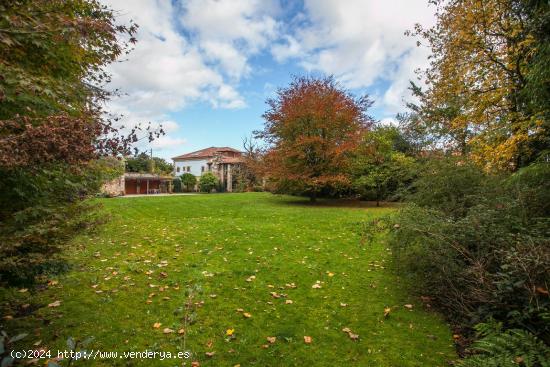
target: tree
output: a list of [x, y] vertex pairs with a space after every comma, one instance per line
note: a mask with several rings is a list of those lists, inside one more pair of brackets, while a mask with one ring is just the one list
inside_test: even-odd
[[376, 205], [379, 206], [381, 200], [387, 199], [391, 195], [395, 195], [397, 191], [413, 181], [415, 169], [415, 160], [397, 149], [409, 148], [403, 145], [403, 139], [399, 131], [393, 127], [378, 127], [364, 134], [361, 144], [357, 148], [351, 167], [351, 172], [353, 179], [353, 185], [355, 189], [366, 197], [373, 197], [376, 201]]
[[265, 120], [264, 130], [256, 132], [256, 137], [263, 139], [270, 145], [263, 159], [271, 181], [275, 181], [281, 190], [307, 194], [313, 202], [322, 189], [338, 189], [350, 185], [350, 179], [346, 169], [351, 154], [358, 144], [362, 133], [369, 127], [373, 120], [366, 112], [373, 103], [367, 96], [357, 98], [339, 86], [332, 77], [322, 78], [311, 78], [302, 77], [294, 79], [287, 88], [279, 89], [276, 97], [268, 100], [269, 109], [263, 116]]
[[197, 182], [197, 180], [195, 176], [193, 174], [189, 173], [185, 173], [180, 176], [180, 178], [182, 183], [185, 187], [186, 191], [191, 191], [195, 186]]
[[174, 177], [174, 179], [172, 181], [173, 188], [173, 192], [177, 193], [181, 193], [182, 191], [182, 182], [180, 178], [181, 177]]
[[550, 25], [550, 4], [544, 1], [504, 0], [455, 0], [449, 1], [435, 0], [437, 24], [428, 30], [417, 25], [415, 33], [427, 41], [432, 50], [430, 66], [423, 75], [427, 87], [423, 90], [414, 84], [413, 91], [420, 99], [420, 104], [413, 109], [421, 118], [417, 121], [424, 125], [429, 133], [442, 138], [448, 147], [468, 156], [492, 169], [515, 169], [527, 164], [540, 154], [545, 142], [549, 142], [548, 121], [548, 105], [549, 85], [547, 69], [550, 52], [548, 32]]
[[236, 184], [233, 189], [236, 191], [250, 191], [263, 190], [262, 181], [266, 174], [265, 165], [263, 161], [263, 153], [258, 144], [252, 137], [245, 137], [243, 140], [243, 146], [242, 163], [232, 166], [232, 175]]
[[133, 157], [126, 158], [126, 172], [148, 173], [163, 174], [171, 174], [173, 171], [173, 166], [164, 159], [159, 157], [150, 157], [147, 153], [143, 152]]
[[170, 174], [174, 171], [173, 165], [164, 159], [159, 157], [153, 157], [152, 159], [154, 163], [155, 171], [156, 173], [163, 174]]
[[210, 172], [207, 172], [200, 177], [199, 183], [200, 191], [203, 192], [210, 193], [218, 184], [218, 180], [215, 175]]
[[147, 153], [140, 153], [139, 155], [132, 157], [126, 158], [126, 172], [141, 173], [149, 172], [150, 165], [149, 162], [149, 157]]
[[[126, 154], [137, 139], [137, 128], [131, 129], [129, 134], [122, 136], [114, 126], [115, 119], [106, 118], [100, 106], [112, 95], [105, 87], [110, 78], [103, 68], [129, 50], [137, 28], [135, 24], [117, 25], [112, 11], [95, 0], [5, 0], [0, 3], [0, 113], [0, 256], [0, 281], [32, 281], [35, 275], [57, 261], [55, 257], [75, 234], [93, 224], [94, 220], [89, 216], [91, 205], [83, 200], [98, 192], [103, 181], [121, 173], [101, 157], [107, 155]], [[148, 129], [147, 133], [151, 140], [158, 132]]]

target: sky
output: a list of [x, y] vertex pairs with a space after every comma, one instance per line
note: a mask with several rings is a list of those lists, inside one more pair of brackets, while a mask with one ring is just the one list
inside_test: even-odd
[[122, 116], [125, 126], [149, 122], [154, 126], [162, 125], [167, 134], [151, 143], [143, 141], [138, 148], [153, 150], [153, 155], [169, 159], [177, 155], [212, 146], [229, 146], [242, 149], [242, 140], [263, 126], [262, 115], [266, 109], [266, 99], [274, 96], [277, 89], [287, 86], [294, 76], [320, 76], [333, 75], [342, 86], [357, 95], [369, 94], [375, 102], [370, 114], [384, 123], [393, 123], [396, 113], [404, 110], [405, 101], [412, 99], [408, 90], [409, 80], [416, 79], [415, 70], [427, 67], [428, 49], [416, 46], [416, 40], [403, 34], [417, 23], [430, 27], [434, 22], [434, 10], [426, 0], [125, 0], [101, 0], [115, 11], [119, 23], [128, 23], [130, 19], [138, 24], [137, 43], [133, 51], [108, 67], [112, 77], [110, 88], [121, 91], [121, 95], [112, 99], [106, 106], [108, 112]]

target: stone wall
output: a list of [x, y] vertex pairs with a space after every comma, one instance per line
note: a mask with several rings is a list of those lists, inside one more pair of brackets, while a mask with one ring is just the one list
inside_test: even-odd
[[123, 175], [118, 178], [111, 181], [105, 183], [102, 188], [102, 192], [107, 195], [110, 196], [123, 196], [125, 192], [125, 184], [124, 175]]

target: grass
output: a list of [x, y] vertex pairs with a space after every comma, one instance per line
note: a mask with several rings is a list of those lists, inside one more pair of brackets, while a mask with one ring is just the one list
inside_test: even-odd
[[[17, 296], [20, 303], [43, 306], [31, 313], [11, 310], [15, 317], [2, 323], [6, 330], [31, 332], [20, 344], [29, 348], [35, 343], [55, 351], [65, 349], [65, 340], [71, 336], [80, 340], [93, 335], [94, 339], [88, 349], [107, 351], [183, 351], [184, 336], [176, 333], [163, 334], [164, 327], [177, 331], [182, 328], [182, 309], [186, 303], [186, 287], [201, 287], [202, 293], [195, 295], [191, 324], [186, 327], [185, 348], [194, 354], [185, 365], [196, 359], [203, 366], [423, 366], [442, 366], [455, 357], [451, 335], [448, 327], [438, 315], [424, 310], [421, 303], [406, 293], [406, 281], [392, 274], [389, 254], [382, 244], [366, 245], [361, 243], [358, 232], [360, 223], [393, 210], [389, 208], [340, 207], [333, 205], [304, 206], [300, 199], [263, 193], [107, 199], [101, 201], [110, 220], [94, 234], [80, 237], [69, 252], [73, 269], [64, 275], [52, 278], [49, 286], [23, 293], [13, 290], [4, 290], [1, 295], [3, 301]], [[112, 366], [182, 366], [181, 360], [144, 360], [106, 359], [91, 361], [78, 361], [75, 365]], [[356, 342], [341, 330], [347, 327], [360, 337]], [[386, 306], [392, 308], [389, 317], [383, 317]], [[272, 345], [265, 339], [272, 336], [278, 338]], [[58, 307], [45, 306], [55, 301], [61, 301]], [[227, 337], [227, 329], [234, 329], [233, 338]], [[313, 338], [310, 344], [304, 343], [304, 335]], [[287, 295], [275, 299], [270, 292]], [[404, 304], [413, 304], [412, 310], [405, 308]], [[295, 283], [296, 289], [284, 285]], [[216, 352], [211, 358], [205, 352]]]

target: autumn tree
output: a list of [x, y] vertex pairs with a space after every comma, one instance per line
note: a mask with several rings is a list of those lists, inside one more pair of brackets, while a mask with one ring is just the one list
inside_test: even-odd
[[[96, 194], [104, 180], [120, 173], [120, 163], [101, 157], [128, 152], [131, 144], [138, 139], [135, 128], [123, 136], [115, 126], [116, 121], [106, 118], [100, 106], [112, 95], [106, 87], [110, 79], [104, 67], [129, 51], [137, 28], [136, 24], [116, 25], [114, 12], [96, 0], [5, 0], [0, 3], [0, 120], [0, 271], [0, 282], [19, 280], [31, 282], [35, 274], [56, 262], [55, 256], [76, 233], [93, 223], [90, 216], [89, 206], [83, 199]], [[143, 132], [152, 139], [157, 132], [149, 130]]]
[[449, 1], [435, 0], [437, 23], [433, 28], [425, 29], [418, 25], [413, 33], [428, 43], [432, 51], [429, 68], [422, 75], [426, 83], [425, 87], [413, 85], [413, 92], [420, 98], [420, 103], [412, 108], [420, 117], [416, 122], [424, 125], [427, 133], [440, 138], [442, 147], [471, 157], [489, 168], [500, 169], [515, 169], [535, 159], [548, 139], [548, 104], [545, 98], [548, 94], [549, 82], [547, 69], [549, 52], [548, 34], [549, 26], [549, 5], [547, 1], [501, 0], [455, 0]]
[[270, 147], [264, 158], [270, 180], [276, 182], [282, 190], [304, 193], [313, 201], [323, 188], [337, 189], [351, 183], [345, 168], [349, 163], [350, 155], [361, 139], [361, 135], [373, 120], [366, 112], [373, 102], [366, 96], [357, 98], [339, 86], [332, 77], [320, 78], [299, 77], [294, 79], [289, 86], [278, 90], [276, 97], [268, 100], [269, 110], [263, 115], [266, 127], [255, 135], [265, 140]]

